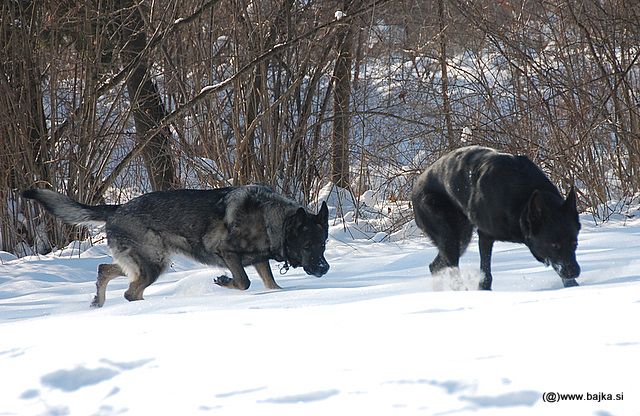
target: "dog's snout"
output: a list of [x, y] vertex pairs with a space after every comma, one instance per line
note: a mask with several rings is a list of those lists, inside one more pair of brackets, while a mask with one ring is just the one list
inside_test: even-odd
[[574, 279], [578, 277], [581, 273], [581, 269], [578, 263], [574, 262], [575, 263], [569, 263], [551, 264], [560, 277], [564, 279]]
[[565, 271], [566, 269], [564, 276], [562, 276], [563, 278], [568, 279], [572, 279], [576, 278], [580, 275], [581, 271], [580, 266], [576, 263], [564, 268]]
[[305, 272], [310, 275], [312, 275], [316, 277], [320, 277], [327, 273], [330, 268], [329, 264], [327, 262], [324, 258], [321, 258], [315, 266], [309, 267], [304, 267]]
[[327, 261], [323, 258], [322, 258], [318, 266], [318, 270], [321, 276], [327, 273], [330, 268], [330, 267]]

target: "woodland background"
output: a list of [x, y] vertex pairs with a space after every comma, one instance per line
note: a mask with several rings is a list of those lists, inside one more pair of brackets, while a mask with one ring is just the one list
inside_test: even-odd
[[[602, 221], [638, 197], [640, 186], [640, 2], [617, 0], [550, 1], [536, 0], [306, 0], [151, 0], [32, 1], [6, 0], [0, 7], [0, 250], [27, 254], [29, 246], [41, 253], [79, 237], [71, 227], [62, 226], [19, 198], [20, 191], [30, 187], [51, 187], [86, 203], [116, 203], [146, 191], [188, 187], [215, 187], [259, 182], [304, 203], [310, 203], [327, 183], [349, 190], [359, 207], [364, 191], [373, 191], [386, 205], [381, 215], [391, 214], [391, 203], [408, 200], [413, 178], [449, 149], [472, 143], [528, 155], [564, 191], [575, 184], [582, 208]], [[394, 223], [411, 219], [400, 215]]]

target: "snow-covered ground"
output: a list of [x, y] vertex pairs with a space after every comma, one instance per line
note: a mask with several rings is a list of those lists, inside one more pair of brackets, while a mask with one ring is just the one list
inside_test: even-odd
[[[462, 290], [478, 280], [478, 253], [474, 243], [462, 260], [461, 273], [432, 278], [426, 270], [436, 251], [423, 237], [397, 242], [347, 241], [339, 225], [332, 228], [326, 256], [332, 269], [320, 280], [293, 269], [281, 277], [273, 264], [282, 291], [267, 291], [251, 268], [252, 287], [244, 293], [214, 286], [213, 278], [222, 272], [178, 257], [172, 268], [145, 292], [145, 301], [129, 303], [122, 296], [128, 282], [122, 277], [111, 282], [103, 309], [90, 309], [97, 264], [109, 261], [107, 246], [97, 245], [80, 254], [67, 252], [0, 262], [0, 415], [196, 415], [416, 415], [640, 415], [640, 220], [596, 226], [584, 217], [578, 256], [583, 271], [577, 288], [565, 289], [553, 271], [536, 262], [524, 246], [499, 242], [493, 251], [494, 291]], [[546, 403], [547, 393], [584, 394], [583, 399]]]

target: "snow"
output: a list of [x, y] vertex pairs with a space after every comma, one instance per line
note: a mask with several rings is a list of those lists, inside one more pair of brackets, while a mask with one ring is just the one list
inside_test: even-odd
[[209, 85], [202, 88], [199, 94], [203, 94], [208, 92], [209, 91], [214, 90], [220, 88], [220, 86], [224, 83], [217, 83], [219, 84]]
[[[110, 283], [104, 308], [90, 309], [97, 264], [110, 261], [107, 247], [100, 243], [79, 254], [78, 247], [46, 255], [16, 259], [4, 254], [0, 269], [0, 415], [112, 415], [119, 414], [322, 415], [355, 414], [394, 415], [538, 415], [542, 414], [639, 415], [640, 397], [637, 380], [640, 350], [640, 220], [633, 218], [597, 226], [584, 215], [578, 257], [583, 270], [579, 287], [565, 289], [553, 271], [536, 262], [524, 246], [499, 242], [493, 250], [494, 289], [491, 293], [472, 290], [479, 277], [477, 248], [472, 244], [462, 260], [460, 273], [449, 272], [435, 278], [428, 276], [427, 265], [436, 251], [423, 237], [400, 241], [346, 240], [342, 224], [332, 226], [326, 256], [332, 268], [322, 279], [307, 276], [298, 268], [280, 276], [277, 263], [271, 266], [283, 291], [266, 291], [254, 270], [249, 270], [252, 286], [246, 293], [214, 286], [213, 278], [222, 272], [178, 256], [169, 271], [145, 292], [145, 301], [129, 303], [122, 297], [128, 283], [123, 277]], [[543, 402], [543, 392], [624, 395], [624, 400]]]
[[229, 79], [228, 79], [221, 82], [203, 87], [200, 91], [199, 94], [200, 95], [207, 93], [210, 91], [216, 91], [220, 89], [229, 82]]
[[361, 199], [364, 205], [369, 207], [373, 207], [380, 203], [379, 198], [378, 192], [371, 190], [367, 190], [362, 194]]
[[473, 137], [473, 133], [471, 128], [467, 126], [466, 126], [462, 129], [461, 138], [461, 142], [464, 143], [471, 143]]

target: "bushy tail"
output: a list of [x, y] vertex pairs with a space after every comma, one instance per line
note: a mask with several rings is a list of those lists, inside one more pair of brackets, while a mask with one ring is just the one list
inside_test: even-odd
[[120, 205], [103, 205], [91, 206], [79, 203], [66, 196], [51, 190], [45, 189], [31, 189], [21, 193], [24, 198], [36, 200], [49, 212], [64, 222], [70, 224], [104, 223], [117, 209]]

